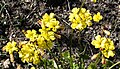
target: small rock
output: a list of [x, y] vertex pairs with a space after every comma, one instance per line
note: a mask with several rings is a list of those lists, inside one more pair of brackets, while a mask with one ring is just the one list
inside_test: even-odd
[[8, 59], [4, 61], [6, 62], [3, 63], [4, 68], [9, 68], [10, 62], [10, 60]]
[[31, 2], [31, 0], [25, 0], [25, 2]]

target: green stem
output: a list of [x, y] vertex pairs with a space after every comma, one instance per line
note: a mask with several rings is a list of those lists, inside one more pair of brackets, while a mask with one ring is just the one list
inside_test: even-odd
[[72, 40], [73, 32], [73, 28], [70, 36], [70, 52], [69, 50], [70, 54], [70, 69], [73, 69], [73, 65], [72, 52]]
[[81, 57], [80, 60], [80, 66], [79, 64], [80, 68], [81, 69], [85, 69], [84, 62], [84, 58]]
[[82, 10], [81, 9], [85, 3], [86, 1], [87, 0], [83, 0], [82, 5], [81, 3], [80, 9], [78, 13]]
[[109, 69], [111, 69], [115, 66], [119, 64], [120, 64], [120, 61], [112, 65]]
[[44, 65], [45, 69], [47, 69], [47, 65], [46, 58], [44, 63], [45, 65], [45, 67]]
[[[50, 52], [50, 48], [47, 44], [48, 49], [50, 53], [53, 57], [53, 58], [55, 61], [56, 63], [57, 61], [53, 53], [52, 52], [51, 50]], [[60, 69], [57, 63], [55, 64], [57, 64], [57, 68]]]
[[[44, 69], [46, 69], [46, 67], [45, 63], [43, 59], [40, 59], [40, 60], [43, 64], [42, 65]], [[40, 68], [41, 65], [39, 63], [36, 68]]]
[[63, 69], [63, 65], [64, 66], [62, 61], [61, 61], [63, 57], [62, 56], [61, 44], [60, 46], [58, 42], [57, 45], [59, 48], [58, 49], [60, 53], [60, 59], [59, 59], [61, 62], [61, 66]]
[[101, 53], [99, 53], [96, 59], [95, 64], [97, 65], [100, 61], [100, 57]]
[[87, 0], [83, 0], [82, 5], [81, 4], [80, 9], [82, 8], [86, 1]]

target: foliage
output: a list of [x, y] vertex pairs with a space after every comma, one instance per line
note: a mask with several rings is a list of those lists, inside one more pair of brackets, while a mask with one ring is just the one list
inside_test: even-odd
[[[95, 28], [91, 25], [98, 24], [105, 17], [101, 15], [100, 11], [95, 14], [91, 13], [92, 10], [89, 10], [83, 7], [83, 4], [84, 6], [86, 0], [83, 0], [83, 1], [80, 7], [75, 7], [71, 10], [66, 18], [66, 21], [61, 18], [60, 20], [58, 14], [55, 14], [55, 12], [47, 13], [43, 13], [45, 14], [40, 17], [42, 17], [41, 19], [37, 21], [37, 23], [39, 27], [37, 30], [33, 28], [31, 29], [26, 30], [22, 30], [22, 34], [24, 34], [25, 38], [25, 40], [18, 41], [14, 39], [10, 39], [8, 43], [3, 47], [3, 51], [5, 51], [9, 53], [10, 57], [10, 61], [13, 62], [17, 60], [14, 60], [15, 56], [16, 53], [19, 57], [18, 58], [25, 64], [31, 64], [30, 67], [30, 69], [42, 68], [47, 69], [87, 69], [98, 69], [98, 64], [100, 67], [105, 69], [109, 67], [112, 68], [116, 65], [120, 64], [119, 63], [113, 64], [113, 62], [109, 60], [110, 58], [115, 56], [116, 55], [114, 51], [115, 50], [115, 46], [113, 41], [111, 38], [107, 38], [105, 37], [109, 37], [111, 33], [108, 31], [103, 29], [104, 35], [98, 34], [99, 35], [95, 36], [95, 39], [93, 40], [86, 41], [88, 40], [81, 37], [81, 33], [85, 30], [91, 27]], [[86, 50], [94, 46], [97, 49], [92, 49], [100, 53], [90, 55], [88, 51]], [[70, 33], [66, 36], [67, 35], [62, 33], [67, 31], [64, 30], [70, 30]], [[66, 23], [67, 25], [71, 27], [71, 28], [66, 27], [65, 24], [63, 25], [62, 21]], [[65, 50], [60, 48], [65, 45], [66, 45]], [[90, 0], [95, 3], [98, 1], [94, 0]], [[73, 49], [75, 45], [79, 47], [77, 48]], [[62, 43], [66, 40], [67, 43]], [[88, 62], [87, 67], [86, 65], [86, 61]], [[57, 50], [56, 46], [59, 46]], [[90, 56], [91, 57], [91, 61], [89, 58]], [[87, 61], [88, 59], [89, 59], [89, 61]], [[100, 63], [101, 61], [102, 65]], [[76, 39], [73, 38], [75, 37]], [[80, 51], [83, 50], [82, 52]]]

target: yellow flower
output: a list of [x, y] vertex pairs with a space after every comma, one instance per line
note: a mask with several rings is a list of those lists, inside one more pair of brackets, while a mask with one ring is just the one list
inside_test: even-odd
[[44, 37], [45, 40], [55, 40], [54, 33], [55, 32], [44, 30], [46, 29], [42, 30], [44, 29], [39, 29], [39, 32], [41, 32], [41, 36]]
[[[49, 22], [50, 18], [50, 16], [46, 13], [45, 13], [42, 18], [43, 18], [42, 21], [45, 22], [43, 21], [48, 22]], [[51, 17], [52, 17], [52, 16], [51, 15]]]
[[110, 45], [109, 49], [112, 50], [114, 50], [115, 49], [113, 41], [112, 42], [109, 38], [108, 41], [110, 42], [109, 46]]
[[[36, 47], [33, 43], [29, 42], [27, 44], [23, 45], [21, 49], [18, 53], [19, 53], [19, 57], [21, 58], [22, 62], [32, 62], [34, 64], [38, 64], [40, 61], [41, 57], [40, 53], [41, 54], [39, 47], [38, 49], [37, 46]], [[27, 50], [26, 51], [26, 49], [27, 49]]]
[[31, 67], [30, 69], [35, 69], [35, 67]]
[[76, 28], [77, 29], [81, 31], [82, 30], [86, 27], [86, 24], [82, 23], [84, 24], [81, 23], [77, 25]]
[[69, 18], [69, 22], [70, 20], [72, 24], [71, 25], [72, 30], [73, 29], [77, 29], [81, 31], [88, 26], [91, 26], [92, 24], [91, 19], [92, 21], [92, 17], [90, 12], [88, 11], [90, 10], [87, 10], [84, 8], [79, 9], [81, 8], [76, 8], [76, 7], [72, 9], [72, 13], [70, 13]]
[[91, 24], [93, 23], [89, 20], [85, 22], [87, 23], [86, 24], [89, 26], [93, 25]]
[[100, 48], [101, 42], [101, 37], [102, 36], [98, 35], [94, 38], [97, 40], [94, 40], [90, 43], [96, 47], [94, 48]]
[[56, 15], [54, 13], [50, 13], [50, 18], [52, 18]]
[[36, 30], [32, 30], [31, 32], [31, 30], [27, 30], [27, 33], [24, 35], [31, 40], [29, 41], [35, 41], [38, 36], [36, 33]]
[[109, 50], [108, 52], [108, 56], [114, 57], [113, 56], [115, 55], [113, 51]]
[[43, 38], [40, 34], [37, 39], [38, 47], [42, 49], [45, 49], [46, 45], [46, 43], [44, 37]]
[[76, 28], [78, 24], [76, 23], [72, 23], [71, 26], [72, 29], [75, 29]]
[[86, 11], [86, 9], [85, 8], [81, 8], [80, 12], [84, 14]]
[[96, 3], [96, 0], [90, 0], [95, 3]]
[[100, 48], [100, 42], [99, 42], [95, 40], [93, 40], [91, 44], [95, 46], [95, 48]]
[[74, 17], [77, 22], [81, 20], [79, 19], [81, 19], [79, 15], [75, 14], [77, 15], [74, 15]]
[[109, 58], [110, 56], [112, 57], [116, 54], [111, 50], [107, 50], [109, 51], [103, 50], [102, 53], [106, 58]]
[[93, 20], [96, 22], [100, 22], [98, 21], [102, 20], [103, 16], [102, 18], [102, 14], [101, 16], [99, 11], [98, 13], [93, 16]]
[[48, 31], [48, 36], [51, 40], [55, 40], [54, 32], [50, 31], [49, 33]]
[[70, 13], [69, 17], [69, 21], [71, 21], [72, 22], [74, 17], [76, 16], [72, 13]]
[[76, 7], [72, 9], [72, 11], [75, 15], [76, 14], [78, 13], [80, 9]]
[[107, 38], [103, 37], [105, 38], [101, 38], [102, 42], [101, 40], [101, 46], [99, 47], [104, 48], [108, 49], [106, 42], [107, 42]]
[[[53, 46], [53, 42], [50, 40], [48, 40], [46, 41], [43, 36], [39, 35], [38, 40], [37, 38], [38, 47], [41, 49], [49, 49], [50, 47], [50, 50]], [[41, 50], [41, 52], [42, 52], [42, 51]]]
[[56, 32], [58, 28], [59, 29], [60, 28], [59, 23], [60, 22], [55, 19], [51, 19], [49, 23], [46, 24], [47, 27], [51, 29], [52, 29], [52, 31]]
[[6, 52], [10, 52], [8, 53], [11, 54], [15, 51], [18, 51], [18, 48], [16, 46], [17, 43], [14, 41], [10, 42], [9, 41], [5, 47]]
[[99, 35], [98, 34], [95, 38], [95, 40], [94, 40], [90, 43], [94, 46], [96, 47], [94, 48], [100, 48], [100, 49], [102, 53], [105, 57], [109, 58], [111, 56], [112, 57], [116, 54], [111, 50], [114, 50], [115, 49], [114, 44], [112, 40], [108, 38], [102, 37]]
[[45, 13], [40, 21], [41, 21], [41, 25], [42, 29], [48, 29], [55, 32], [58, 31], [56, 30], [60, 28], [59, 23], [60, 22], [55, 19], [57, 18], [54, 18], [55, 13], [54, 15], [54, 13], [50, 13], [50, 15], [49, 15], [46, 13]]

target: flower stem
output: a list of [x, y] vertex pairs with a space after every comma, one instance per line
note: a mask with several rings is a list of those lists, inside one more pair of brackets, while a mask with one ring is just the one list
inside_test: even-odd
[[[55, 61], [56, 63], [57, 61], [52, 51], [49, 49], [51, 49], [47, 44], [48, 50], [53, 57], [53, 58]], [[57, 64], [57, 68], [60, 69], [57, 63], [55, 64]]]
[[85, 3], [86, 0], [83, 0], [82, 5], [81, 3], [80, 9], [78, 13], [82, 10], [81, 9]]
[[112, 65], [109, 69], [111, 69], [115, 66], [119, 64], [120, 64], [120, 61]]
[[85, 3], [86, 0], [83, 0], [82, 5], [81, 4], [80, 9], [82, 8]]
[[99, 53], [95, 62], [96, 66], [100, 61], [100, 57], [101, 53]]
[[73, 69], [73, 65], [72, 52], [72, 40], [73, 32], [73, 28], [70, 36], [70, 52], [69, 50], [70, 54], [70, 69]]

